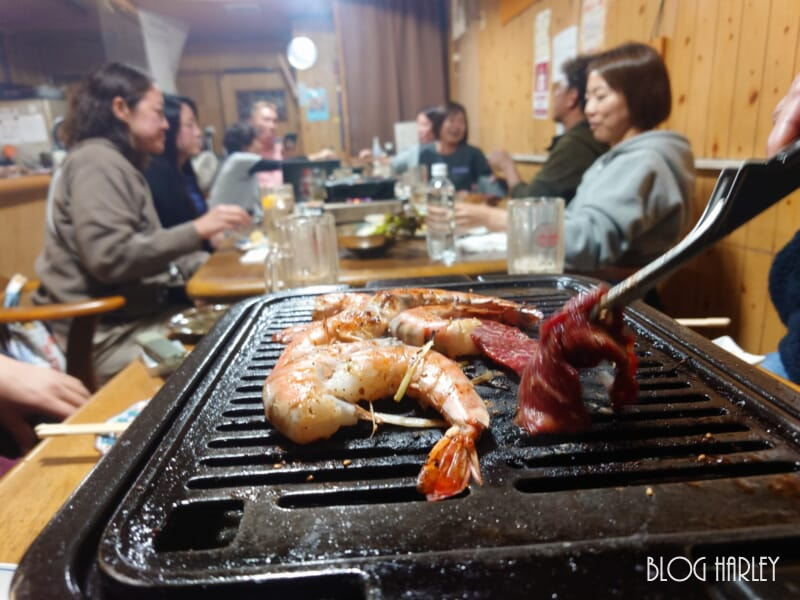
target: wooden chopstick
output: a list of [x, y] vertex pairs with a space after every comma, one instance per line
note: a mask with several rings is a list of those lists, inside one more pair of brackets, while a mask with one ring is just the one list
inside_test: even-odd
[[57, 436], [76, 435], [104, 435], [124, 432], [130, 423], [118, 423], [97, 423], [75, 424], [64, 424], [60, 423], [52, 424], [40, 424], [35, 427], [35, 432], [39, 438], [44, 438]]
[[726, 327], [730, 325], [731, 321], [730, 317], [709, 317], [707, 318], [675, 318], [675, 321], [684, 326], [689, 327]]

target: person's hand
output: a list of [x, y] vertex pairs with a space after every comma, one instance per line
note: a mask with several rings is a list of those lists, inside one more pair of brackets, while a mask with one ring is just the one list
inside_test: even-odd
[[33, 415], [43, 415], [62, 419], [72, 414], [89, 399], [90, 393], [78, 379], [47, 367], [38, 366], [25, 363], [0, 355], [0, 423], [14, 438], [21, 451], [26, 453], [36, 442], [36, 436], [32, 428], [26, 421], [26, 417]]
[[324, 148], [317, 152], [313, 153], [309, 155], [309, 159], [313, 161], [326, 160], [333, 160], [337, 158], [337, 155], [329, 148]]
[[493, 171], [501, 173], [503, 177], [506, 181], [509, 189], [521, 181], [520, 177], [513, 160], [509, 153], [504, 150], [496, 149], [489, 152], [487, 156], [487, 160]]
[[800, 136], [800, 73], [795, 78], [787, 94], [778, 104], [773, 114], [773, 127], [769, 135], [767, 143], [767, 155], [771, 156], [779, 150]]
[[195, 228], [202, 239], [209, 239], [220, 233], [247, 227], [251, 224], [251, 219], [245, 210], [236, 205], [220, 204], [212, 208], [207, 212], [193, 221]]
[[507, 151], [499, 149], [494, 149], [489, 152], [487, 156], [488, 161], [493, 170], [504, 172], [508, 165], [513, 165], [513, 160]]
[[456, 202], [455, 207], [455, 215], [456, 229], [457, 233], [462, 234], [472, 229], [483, 226], [492, 231], [504, 231], [506, 228], [507, 218], [507, 214], [505, 209], [482, 204]]
[[360, 160], [369, 161], [370, 161], [374, 158], [370, 149], [363, 149], [358, 152], [358, 157]]

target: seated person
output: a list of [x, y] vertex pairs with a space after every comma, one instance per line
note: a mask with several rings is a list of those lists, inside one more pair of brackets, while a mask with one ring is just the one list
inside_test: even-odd
[[169, 126], [165, 136], [164, 151], [151, 160], [144, 173], [162, 226], [168, 228], [190, 221], [204, 214], [208, 209], [198, 184], [192, 164], [191, 158], [199, 154], [202, 146], [202, 131], [197, 123], [196, 106], [190, 98], [167, 95], [164, 98], [164, 115]]
[[228, 156], [241, 152], [259, 155], [260, 158], [262, 148], [260, 140], [257, 136], [256, 130], [250, 123], [240, 123], [234, 124], [227, 129], [223, 138], [223, 145]]
[[592, 56], [578, 56], [563, 63], [562, 68], [564, 79], [555, 83], [553, 93], [553, 120], [565, 127], [565, 133], [554, 137], [548, 150], [549, 154], [534, 178], [529, 184], [522, 182], [513, 160], [509, 154], [502, 150], [495, 150], [489, 153], [488, 159], [493, 169], [502, 171], [513, 197], [548, 196], [563, 197], [567, 205], [574, 196], [583, 174], [601, 154], [608, 150], [608, 146], [594, 138], [584, 113], [586, 97], [586, 67]]
[[337, 160], [336, 153], [330, 148], [324, 148], [307, 156], [303, 154], [299, 153], [298, 140], [298, 133], [287, 133], [283, 138], [283, 154], [284, 160], [309, 160], [313, 161], [330, 160]]
[[434, 144], [422, 148], [419, 157], [419, 163], [426, 166], [430, 174], [433, 163], [446, 163], [448, 167], [448, 179], [454, 184], [456, 191], [477, 192], [483, 192], [479, 188], [479, 182], [482, 178], [491, 179], [492, 173], [491, 168], [482, 151], [478, 148], [467, 144], [468, 134], [468, 125], [466, 111], [461, 104], [454, 102], [449, 102], [445, 109], [445, 115], [441, 123], [438, 127], [434, 124], [433, 132], [436, 139]]
[[[54, 193], [53, 228], [46, 231], [44, 247], [35, 264], [41, 285], [31, 299], [38, 304], [83, 301], [97, 296], [120, 295], [126, 298], [126, 308], [101, 318], [94, 335], [92, 354], [99, 383], [106, 381], [140, 354], [134, 336], [145, 330], [160, 328], [176, 307], [169, 305], [170, 289], [182, 290], [184, 281], [208, 256], [200, 250], [202, 241], [224, 232], [249, 225], [251, 219], [239, 206], [219, 205], [197, 218], [166, 229], [160, 223], [143, 171], [149, 156], [163, 153], [168, 124], [163, 114], [163, 96], [151, 80], [141, 72], [116, 62], [97, 68], [78, 85], [71, 96], [63, 128], [69, 150]], [[53, 321], [52, 327], [56, 340], [64, 341], [68, 323]]]
[[[689, 203], [694, 184], [694, 161], [688, 140], [675, 132], [653, 129], [670, 115], [671, 105], [669, 77], [661, 57], [650, 46], [631, 42], [596, 55], [588, 66], [586, 115], [595, 138], [610, 145], [610, 150], [601, 156], [585, 173], [572, 201], [565, 211], [565, 261], [568, 269], [590, 271], [607, 266], [634, 268], [643, 266], [673, 246], [687, 230], [689, 215]], [[457, 226], [461, 229], [484, 225], [494, 230], [504, 230], [506, 225], [506, 211], [500, 208], [458, 203], [455, 210]]]
[[298, 154], [297, 141], [297, 133], [287, 133], [283, 138], [283, 153], [284, 159], [300, 158], [304, 158], [303, 156]]
[[37, 443], [37, 437], [29, 422], [30, 417], [52, 417], [63, 419], [71, 415], [90, 398], [90, 394], [81, 381], [71, 376], [48, 367], [34, 365], [19, 361], [0, 353], [0, 477], [15, 463], [10, 458], [16, 458], [30, 450]]
[[434, 131], [440, 129], [445, 116], [444, 109], [440, 106], [433, 106], [425, 109], [419, 112], [416, 117], [418, 143], [410, 147], [390, 158], [390, 165], [393, 173], [400, 174], [419, 164], [419, 159], [422, 148], [433, 144], [436, 139]]
[[[421, 148], [435, 143], [434, 129], [439, 130], [445, 114], [443, 107], [435, 106], [421, 110], [415, 118], [417, 129], [418, 143], [407, 148], [388, 159], [393, 174], [401, 174], [418, 165]], [[369, 161], [373, 160], [372, 150], [364, 149], [359, 152], [359, 159]]]
[[[769, 354], [759, 366], [793, 382], [800, 384], [800, 230], [776, 255], [769, 272], [769, 291], [772, 302], [782, 322], [787, 328], [786, 335], [780, 340], [777, 351]], [[787, 95], [778, 103], [773, 117], [774, 125], [767, 142], [767, 153], [771, 156], [788, 144], [800, 138], [800, 74], [793, 82]]]
[[256, 130], [250, 123], [236, 123], [227, 129], [223, 138], [223, 142], [227, 155], [213, 183], [208, 200], [209, 206], [215, 206], [226, 203], [236, 204], [252, 214], [257, 208], [259, 197], [258, 185], [255, 177], [251, 173], [251, 168], [261, 160], [261, 143], [257, 135]]
[[[253, 104], [249, 122], [255, 129], [257, 138], [261, 147], [259, 154], [265, 159], [280, 161], [284, 159], [282, 142], [277, 136], [278, 106], [268, 101], [258, 101]], [[275, 186], [284, 183], [281, 169], [257, 172], [257, 180], [260, 186]]]

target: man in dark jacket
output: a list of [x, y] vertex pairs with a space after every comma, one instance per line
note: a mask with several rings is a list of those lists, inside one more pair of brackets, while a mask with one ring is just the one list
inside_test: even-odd
[[522, 182], [512, 158], [505, 150], [495, 150], [489, 153], [488, 159], [493, 169], [502, 171], [513, 197], [544, 196], [562, 196], [567, 203], [572, 199], [584, 173], [598, 157], [608, 149], [607, 145], [595, 140], [588, 125], [584, 113], [587, 72], [586, 67], [592, 56], [578, 56], [562, 64], [564, 79], [555, 84], [553, 94], [553, 120], [565, 127], [565, 134], [554, 137], [548, 150], [550, 154], [530, 184]]

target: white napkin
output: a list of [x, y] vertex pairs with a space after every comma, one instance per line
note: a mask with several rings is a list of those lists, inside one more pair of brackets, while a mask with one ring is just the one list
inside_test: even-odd
[[263, 246], [257, 247], [247, 251], [239, 259], [241, 264], [259, 264], [264, 263], [265, 260], [269, 251], [269, 247], [265, 245]]
[[723, 349], [736, 356], [742, 360], [752, 365], [756, 365], [760, 363], [765, 359], [765, 355], [759, 355], [751, 354], [745, 351], [729, 336], [721, 336], [712, 340], [714, 344]]
[[507, 244], [507, 237], [505, 232], [496, 232], [483, 235], [470, 235], [462, 237], [456, 240], [456, 244], [459, 249], [466, 253], [499, 252], [506, 252]]

